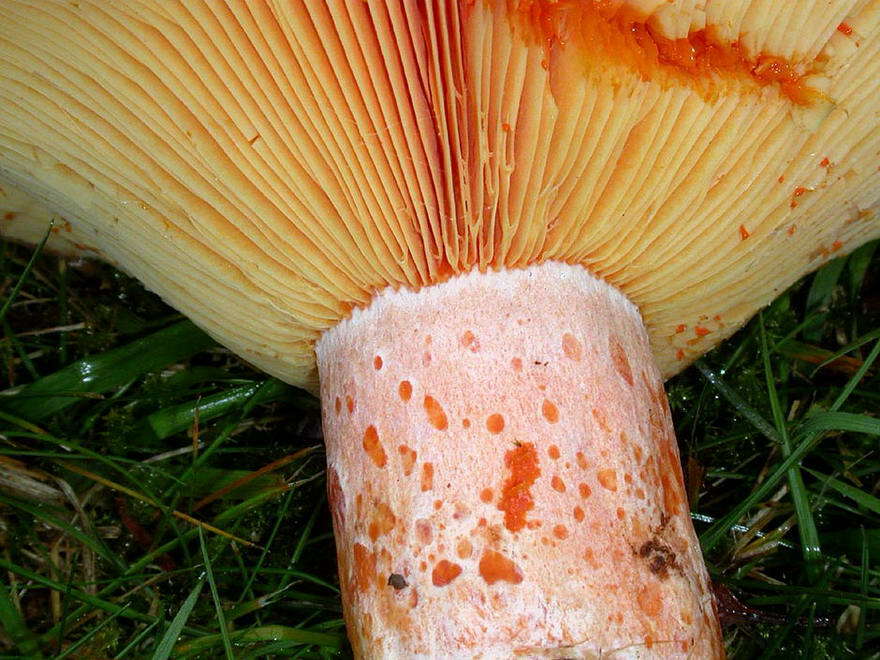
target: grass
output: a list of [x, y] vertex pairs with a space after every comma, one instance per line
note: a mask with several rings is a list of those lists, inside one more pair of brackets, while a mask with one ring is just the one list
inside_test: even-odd
[[[246, 658], [347, 656], [329, 516], [326, 511], [319, 406], [313, 397], [254, 371], [131, 280], [104, 265], [36, 255], [32, 248], [0, 246], [0, 406], [0, 656], [35, 658]], [[880, 657], [880, 465], [876, 439], [880, 436], [880, 254], [875, 243], [830, 264], [790, 289], [733, 338], [668, 384], [695, 521], [714, 582], [735, 596], [723, 609], [727, 647], [732, 658]]]

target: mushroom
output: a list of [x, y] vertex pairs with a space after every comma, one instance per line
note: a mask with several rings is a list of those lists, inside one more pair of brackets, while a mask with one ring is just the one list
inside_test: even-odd
[[864, 0], [800, 3], [718, 0], [403, 2], [140, 2], [16, 0], [0, 3], [0, 231], [8, 237], [34, 241], [52, 213], [59, 217], [49, 243], [57, 249], [102, 256], [135, 275], [232, 349], [273, 375], [321, 392], [328, 457], [328, 483], [348, 633], [357, 655], [721, 656], [719, 626], [688, 508], [662, 381], [725, 338], [796, 278], [879, 234], [876, 154], [880, 145], [880, 3]]

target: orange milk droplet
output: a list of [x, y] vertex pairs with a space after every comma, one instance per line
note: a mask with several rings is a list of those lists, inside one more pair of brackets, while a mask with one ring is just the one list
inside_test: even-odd
[[615, 469], [602, 469], [597, 474], [597, 479], [602, 486], [608, 490], [613, 491], [617, 491], [617, 477]]
[[424, 398], [423, 405], [428, 417], [428, 422], [438, 430], [446, 430], [448, 426], [447, 418], [442, 406], [432, 397], [427, 394]]
[[486, 423], [487, 430], [491, 433], [496, 434], [500, 433], [504, 429], [505, 423], [502, 414], [494, 413], [487, 418]]
[[399, 394], [400, 398], [404, 401], [409, 401], [412, 395], [412, 387], [411, 383], [407, 380], [402, 380], [399, 385]]
[[440, 587], [447, 585], [460, 575], [462, 570], [459, 565], [444, 559], [437, 563], [432, 572], [432, 585]]
[[363, 448], [377, 467], [384, 467], [387, 461], [387, 457], [379, 439], [377, 431], [374, 425], [369, 425], [365, 431], [362, 444]]
[[548, 422], [553, 423], [558, 422], [559, 418], [559, 413], [557, 407], [553, 403], [546, 399], [544, 399], [542, 406], [542, 413], [544, 417]]
[[427, 462], [422, 465], [421, 486], [421, 491], [426, 492], [431, 490], [433, 486], [433, 476], [434, 472], [433, 463]]

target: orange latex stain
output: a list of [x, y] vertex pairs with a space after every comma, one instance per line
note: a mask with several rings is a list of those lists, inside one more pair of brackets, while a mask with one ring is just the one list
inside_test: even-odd
[[504, 581], [513, 584], [518, 584], [522, 582], [523, 578], [521, 571], [515, 563], [500, 553], [490, 549], [486, 549], [481, 557], [478, 568], [480, 575], [486, 583], [491, 585], [500, 581]]
[[383, 362], [382, 358], [378, 355], [376, 355], [373, 361], [373, 365], [375, 370], [381, 370], [382, 366], [383, 366]]
[[547, 452], [549, 457], [554, 460], [560, 459], [560, 451], [557, 445], [553, 444], [554, 445], [550, 445]]
[[442, 407], [433, 397], [426, 395], [423, 401], [423, 405], [427, 415], [429, 423], [438, 430], [446, 430], [448, 427], [448, 421], [445, 412]]
[[820, 161], [819, 166], [822, 167], [828, 167], [830, 164], [830, 159], [827, 157], [825, 157]]
[[554, 475], [551, 480], [551, 487], [558, 492], [565, 492], [566, 488], [564, 483], [562, 479], [558, 476]]
[[650, 617], [655, 618], [661, 613], [663, 604], [662, 599], [662, 594], [659, 586], [655, 583], [649, 583], [641, 588], [637, 596], [637, 602], [639, 607], [644, 613]]
[[341, 411], [341, 401], [339, 397], [336, 397], [335, 400], [334, 406], [336, 414], [339, 415]]
[[592, 494], [592, 490], [588, 484], [584, 483], [580, 483], [578, 487], [579, 493], [582, 498], [586, 499]]
[[401, 445], [397, 448], [401, 458], [403, 471], [405, 476], [409, 476], [412, 472], [417, 459], [417, 452], [405, 445]]
[[387, 457], [383, 447], [379, 439], [377, 431], [374, 425], [369, 425], [365, 431], [362, 444], [363, 448], [376, 466], [381, 468], [385, 466], [387, 462]]
[[582, 469], [586, 469], [590, 466], [583, 452], [579, 451], [576, 455], [577, 465]]
[[438, 562], [435, 566], [432, 572], [432, 585], [439, 587], [446, 586], [461, 574], [462, 570], [459, 565], [444, 559]]
[[613, 336], [610, 339], [610, 355], [616, 371], [630, 386], [634, 386], [632, 371], [626, 355], [625, 349], [620, 341], [617, 337]]
[[584, 553], [584, 558], [587, 563], [594, 569], [599, 568], [599, 564], [595, 558], [595, 554], [592, 548], [587, 548]]
[[471, 424], [470, 420], [468, 418], [464, 418], [462, 421], [462, 427], [465, 429], [469, 428]]
[[497, 434], [504, 430], [505, 423], [504, 418], [501, 414], [495, 413], [490, 415], [489, 415], [486, 421], [486, 427], [489, 432], [493, 434]]
[[567, 538], [569, 534], [567, 528], [563, 525], [560, 524], [553, 527], [553, 535], [558, 539], [563, 540]]
[[602, 469], [597, 474], [597, 478], [600, 484], [601, 485], [608, 490], [613, 491], [617, 491], [617, 475], [615, 469]]
[[707, 335], [711, 332], [708, 328], [701, 326], [696, 326], [694, 329], [695, 335], [699, 337], [703, 337]]
[[405, 402], [409, 401], [412, 395], [412, 385], [408, 380], [404, 380], [399, 383], [398, 391], [400, 398]]
[[848, 24], [843, 22], [838, 25], [836, 29], [843, 34], [850, 37], [853, 33], [853, 28]]
[[619, 507], [616, 510], [616, 515], [619, 520], [623, 520], [625, 517], [625, 512], [623, 508]]
[[431, 490], [433, 486], [433, 482], [434, 468], [432, 463], [427, 462], [422, 465], [421, 484], [421, 491], [426, 492]]
[[480, 499], [485, 503], [491, 503], [493, 496], [493, 491], [489, 488], [484, 488], [480, 493]]
[[583, 354], [583, 348], [581, 343], [570, 333], [565, 333], [562, 338], [562, 348], [565, 355], [574, 361], [581, 361]]
[[582, 522], [585, 518], [585, 514], [583, 510], [580, 506], [576, 506], [573, 511], [573, 515], [574, 519], [578, 522]]
[[550, 423], [557, 423], [559, 419], [559, 414], [558, 409], [555, 404], [546, 399], [544, 399], [542, 406], [542, 416]]
[[516, 357], [511, 359], [511, 366], [515, 372], [521, 372], [523, 367], [521, 358]]
[[750, 233], [745, 226], [741, 224], [739, 227], [739, 232], [741, 240], [745, 240], [749, 238], [751, 234]]
[[748, 53], [739, 41], [722, 40], [712, 25], [691, 32], [684, 38], [669, 38], [660, 33], [650, 21], [650, 16], [623, 3], [600, 0], [521, 0], [508, 5], [513, 18], [522, 25], [527, 35], [531, 34], [543, 45], [546, 54], [545, 61], [553, 62], [556, 52], [569, 58], [579, 55], [585, 70], [600, 67], [609, 60], [635, 71], [642, 80], [670, 81], [692, 88], [710, 98], [721, 81], [741, 81], [756, 86], [774, 85], [795, 104], [807, 106], [821, 94], [805, 85], [804, 78], [810, 71], [800, 72], [792, 62], [769, 53]]
[[530, 489], [540, 474], [537, 452], [533, 443], [524, 443], [507, 452], [505, 456], [505, 465], [510, 474], [503, 486], [501, 496], [497, 508], [505, 513], [504, 518], [505, 527], [511, 531], [518, 531], [526, 525], [526, 513], [535, 505]]
[[349, 395], [350, 396], [346, 396], [346, 405], [347, 409], [350, 414], [354, 412], [355, 407], [355, 403], [353, 398]]
[[368, 529], [368, 533], [372, 541], [376, 541], [380, 537], [390, 532], [394, 527], [396, 523], [396, 517], [390, 507], [386, 503], [379, 502], [373, 512]]

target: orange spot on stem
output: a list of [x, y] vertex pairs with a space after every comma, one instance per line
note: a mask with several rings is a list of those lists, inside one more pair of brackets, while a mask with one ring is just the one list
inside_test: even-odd
[[363, 448], [376, 466], [381, 468], [385, 466], [387, 462], [387, 457], [383, 447], [379, 439], [377, 431], [374, 425], [369, 425], [366, 430], [363, 437]]
[[479, 572], [484, 581], [490, 585], [500, 581], [504, 581], [513, 584], [518, 584], [522, 582], [523, 578], [521, 571], [515, 563], [503, 555], [491, 549], [486, 549], [481, 558], [479, 564]]
[[518, 531], [526, 525], [526, 513], [535, 505], [530, 489], [540, 474], [538, 466], [538, 457], [534, 443], [524, 443], [509, 451], [505, 455], [505, 464], [510, 474], [503, 486], [500, 500], [498, 504], [498, 509], [504, 512], [505, 526], [511, 531]]
[[461, 574], [462, 570], [459, 565], [444, 559], [436, 564], [432, 572], [432, 585], [439, 587], [446, 586]]
[[442, 407], [433, 397], [426, 395], [424, 398], [423, 405], [428, 417], [429, 423], [438, 430], [446, 430], [448, 426], [448, 421], [445, 413]]

